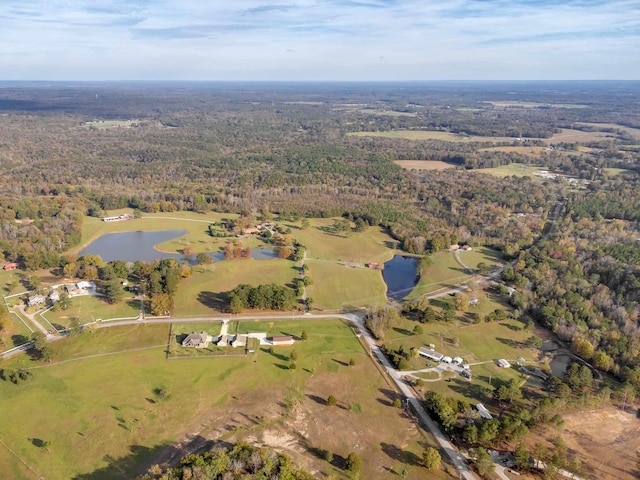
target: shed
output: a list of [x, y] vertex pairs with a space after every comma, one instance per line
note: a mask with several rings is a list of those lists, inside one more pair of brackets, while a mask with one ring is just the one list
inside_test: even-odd
[[419, 355], [421, 356], [437, 362], [441, 361], [443, 357], [443, 355], [433, 350], [430, 350], [423, 347], [421, 347], [418, 351]]
[[440, 360], [444, 363], [452, 363], [453, 360], [452, 357], [448, 356], [445, 356]]
[[294, 344], [294, 340], [292, 336], [273, 336], [275, 337], [271, 337], [271, 343], [274, 345], [292, 345]]
[[496, 363], [499, 367], [506, 368], [510, 368], [511, 366], [511, 364], [505, 359], [498, 359], [496, 362]]

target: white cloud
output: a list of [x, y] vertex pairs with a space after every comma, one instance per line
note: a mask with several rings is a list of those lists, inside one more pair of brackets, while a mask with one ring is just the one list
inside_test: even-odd
[[203, 2], [199, 0], [110, 0], [106, 1], [72, 0], [63, 3], [40, 0], [4, 0], [0, 5], [0, 71], [5, 79], [262, 79], [301, 80], [324, 79], [386, 79], [505, 78], [640, 78], [640, 2], [628, 0], [484, 0], [453, 0], [445, 2], [424, 0], [239, 0], [232, 2]]

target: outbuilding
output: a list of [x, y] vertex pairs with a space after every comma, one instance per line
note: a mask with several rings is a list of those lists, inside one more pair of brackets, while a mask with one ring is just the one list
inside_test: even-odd
[[423, 357], [427, 358], [436, 362], [440, 362], [443, 358], [443, 355], [433, 350], [430, 350], [423, 347], [421, 347], [418, 351], [419, 355]]

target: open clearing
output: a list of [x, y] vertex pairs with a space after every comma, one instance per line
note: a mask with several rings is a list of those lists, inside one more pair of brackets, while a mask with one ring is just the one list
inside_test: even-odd
[[312, 260], [306, 260], [309, 267], [308, 274], [314, 282], [307, 290], [307, 295], [313, 298], [313, 307], [321, 309], [329, 310], [378, 305], [387, 303], [386, 294], [386, 288], [380, 270], [374, 270], [366, 268], [354, 268], [332, 262]]
[[393, 162], [404, 169], [427, 170], [442, 170], [455, 168], [457, 166], [452, 164], [437, 160], [398, 160]]
[[629, 127], [611, 123], [577, 123], [581, 125], [603, 129], [612, 129], [622, 131], [632, 136], [640, 139], [640, 128]]
[[[625, 412], [617, 408], [612, 407], [605, 409], [564, 415], [565, 425], [561, 435], [568, 447], [569, 451], [579, 458], [585, 472], [582, 477], [596, 480], [609, 479], [617, 479], [628, 480], [637, 479], [639, 472], [635, 466], [637, 460], [636, 451], [640, 450], [640, 424], [635, 413]], [[528, 442], [532, 445], [537, 441], [545, 440], [538, 436], [532, 436]], [[549, 440], [551, 441], [554, 434], [551, 432]], [[546, 446], [553, 448], [550, 442]]]
[[[208, 440], [235, 441], [245, 439], [257, 444], [269, 444], [291, 455], [297, 463], [321, 477], [331, 474], [343, 479], [342, 471], [317, 457], [317, 449], [327, 449], [335, 455], [337, 466], [350, 451], [357, 451], [364, 459], [363, 478], [393, 478], [407, 467], [410, 478], [434, 478], [418, 463], [423, 447], [433, 444], [429, 436], [425, 438], [402, 410], [390, 406], [396, 395], [369, 360], [349, 325], [337, 320], [256, 322], [249, 329], [299, 335], [304, 328], [309, 338], [290, 347], [275, 348], [272, 354], [262, 349], [246, 357], [196, 358], [165, 360], [168, 325], [149, 325], [103, 329], [53, 343], [53, 364], [33, 370], [33, 379], [18, 385], [0, 381], [0, 405], [5, 417], [0, 439], [41, 476], [90, 480], [134, 477], [142, 465], [178, 457], [185, 452], [167, 448], [180, 438], [186, 450], [205, 445]], [[39, 478], [25, 470], [17, 458], [0, 449], [3, 472], [17, 472], [12, 478]], [[25, 354], [4, 363], [3, 368], [28, 367], [33, 363]], [[289, 355], [294, 348], [298, 355], [297, 370], [288, 369]], [[331, 392], [338, 400], [338, 407], [328, 407], [325, 400]], [[435, 478], [450, 478], [443, 470]], [[48, 452], [40, 445], [50, 441]], [[380, 428], [380, 418], [385, 418], [384, 428]], [[356, 361], [353, 367], [348, 365], [351, 358]]]
[[[432, 255], [432, 263], [421, 277], [413, 290], [407, 297], [407, 299], [414, 299], [426, 294], [433, 293], [439, 290], [454, 288], [463, 284], [473, 278], [473, 274], [468, 273], [456, 260], [453, 252], [442, 251]], [[476, 268], [478, 263], [483, 261], [489, 268], [500, 263], [495, 251], [484, 247], [480, 247], [470, 252], [460, 252], [460, 257], [463, 262], [471, 268]]]
[[209, 315], [216, 311], [225, 311], [226, 293], [240, 284], [248, 284], [252, 286], [274, 283], [278, 285], [287, 285], [292, 286], [294, 279], [299, 278], [299, 271], [294, 262], [282, 259], [265, 260], [243, 259], [235, 259], [218, 262], [205, 267], [194, 267], [194, 273], [188, 278], [180, 281], [175, 299], [175, 306], [174, 315], [180, 317]]
[[486, 101], [482, 103], [487, 103], [492, 105], [498, 108], [547, 108], [551, 107], [556, 108], [579, 109], [588, 107], [588, 105], [578, 104], [554, 104], [533, 102], [515, 101]]
[[409, 130], [396, 130], [384, 132], [351, 132], [346, 135], [351, 136], [364, 136], [401, 139], [414, 140], [436, 140], [452, 142], [492, 142], [496, 143], [503, 142], [512, 142], [516, 141], [516, 137], [493, 137], [471, 136], [463, 134], [457, 134], [449, 132], [441, 131]]
[[517, 163], [510, 164], [492, 168], [478, 169], [473, 170], [474, 172], [485, 173], [498, 177], [521, 176], [536, 178], [535, 173], [540, 171], [541, 167], [539, 166], [535, 166]]

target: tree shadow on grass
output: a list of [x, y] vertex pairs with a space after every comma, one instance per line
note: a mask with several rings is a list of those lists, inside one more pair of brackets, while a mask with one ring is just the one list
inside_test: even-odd
[[381, 448], [384, 453], [394, 460], [410, 465], [420, 465], [420, 459], [413, 452], [405, 451], [398, 447], [394, 445], [386, 443], [381, 443]]
[[305, 394], [307, 398], [314, 401], [319, 404], [325, 406], [327, 405], [327, 400], [316, 395], [310, 394]]
[[406, 329], [398, 327], [393, 327], [393, 330], [398, 333], [402, 335], [408, 336], [412, 336], [413, 334], [412, 332]]
[[92, 472], [75, 476], [72, 480], [109, 480], [117, 478], [135, 478], [137, 474], [145, 470], [151, 460], [162, 452], [167, 447], [163, 445], [159, 445], [152, 448], [138, 445], [129, 446], [130, 454], [119, 458], [115, 458], [109, 455], [104, 456], [103, 460], [107, 465]]
[[11, 341], [14, 347], [15, 346], [19, 346], [29, 342], [29, 338], [28, 338], [24, 335], [20, 334], [16, 334], [11, 336]]
[[227, 306], [228, 302], [228, 295], [225, 293], [218, 293], [206, 291], [202, 291], [198, 293], [197, 298], [199, 302], [206, 306], [215, 310], [223, 312], [226, 311]]

